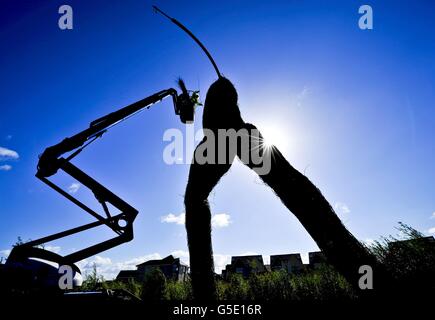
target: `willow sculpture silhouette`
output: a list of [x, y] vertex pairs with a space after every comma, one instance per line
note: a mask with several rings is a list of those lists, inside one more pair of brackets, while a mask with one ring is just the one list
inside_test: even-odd
[[[358, 271], [361, 265], [368, 265], [379, 270], [376, 259], [368, 251], [344, 226], [328, 202], [317, 187], [305, 176], [292, 167], [276, 147], [266, 150], [262, 142], [262, 136], [249, 135], [247, 139], [238, 141], [235, 151], [226, 145], [223, 149], [216, 144], [212, 150], [204, 145], [209, 142], [206, 136], [195, 149], [185, 194], [186, 227], [190, 259], [191, 276], [194, 299], [202, 301], [211, 302], [217, 300], [214, 270], [211, 230], [211, 211], [207, 198], [222, 177], [227, 173], [236, 157], [249, 167], [257, 172], [264, 183], [268, 185], [284, 204], [298, 219], [324, 253], [327, 259], [353, 286], [357, 285], [360, 275]], [[238, 105], [238, 94], [232, 83], [221, 74], [213, 58], [205, 47], [184, 25], [155, 7], [155, 11], [162, 14], [191, 36], [207, 55], [218, 76], [218, 80], [211, 85], [206, 96], [203, 115], [203, 128], [216, 137], [219, 137], [219, 130], [229, 130], [249, 132], [258, 131], [254, 125], [245, 122], [242, 118]], [[244, 149], [252, 150], [254, 144], [261, 155], [270, 155], [270, 170], [259, 173], [257, 163], [241, 154]], [[197, 161], [204, 158], [204, 152], [207, 158], [214, 161]], [[224, 162], [218, 160], [225, 157]]]
[[[258, 175], [275, 193], [283, 203], [299, 220], [324, 253], [330, 263], [352, 284], [356, 286], [361, 275], [358, 272], [360, 266], [365, 265], [376, 266], [376, 260], [366, 249], [344, 226], [328, 202], [317, 187], [305, 176], [292, 167], [276, 147], [268, 151], [263, 151], [272, 153], [269, 173]], [[211, 163], [199, 164], [195, 153], [190, 169], [185, 196], [186, 226], [190, 256], [191, 277], [194, 296], [197, 300], [210, 301], [216, 300], [216, 291], [212, 253], [211, 228], [211, 212], [207, 198], [222, 176], [226, 174], [230, 168], [234, 158], [227, 164]], [[216, 132], [220, 129], [246, 129], [250, 132], [257, 127], [243, 121], [238, 107], [236, 90], [228, 79], [221, 77], [211, 85], [206, 97], [203, 116], [203, 128]], [[239, 144], [236, 155], [251, 169], [255, 169], [256, 165], [240, 156], [241, 145]], [[203, 140], [197, 147], [195, 152], [202, 152], [201, 145], [207, 141]], [[217, 147], [215, 151], [216, 159], [223, 150]], [[252, 140], [257, 138], [251, 135], [249, 144], [253, 146]], [[264, 148], [260, 137], [259, 148]], [[237, 156], [229, 152], [230, 157]]]

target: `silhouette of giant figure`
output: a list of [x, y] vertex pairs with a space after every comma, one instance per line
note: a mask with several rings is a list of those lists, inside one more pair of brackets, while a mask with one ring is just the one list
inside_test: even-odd
[[[271, 170], [266, 174], [260, 175], [261, 179], [270, 186], [283, 203], [299, 220], [326, 256], [328, 261], [355, 287], [360, 276], [358, 272], [360, 265], [369, 265], [374, 268], [377, 264], [375, 259], [358, 240], [351, 235], [341, 222], [328, 202], [323, 196], [320, 191], [309, 179], [292, 167], [277, 148], [273, 147], [271, 161]], [[209, 302], [216, 301], [216, 289], [212, 251], [211, 228], [211, 212], [207, 198], [220, 179], [230, 168], [234, 155], [227, 164], [198, 164], [194, 155], [190, 170], [185, 196], [186, 226], [190, 258], [191, 275], [194, 298], [200, 301]], [[253, 125], [244, 122], [239, 112], [237, 91], [228, 79], [221, 77], [213, 83], [207, 92], [203, 115], [203, 129], [209, 129], [217, 135], [217, 129], [257, 129]], [[204, 150], [200, 146], [207, 141], [205, 137], [195, 150], [195, 154]], [[256, 167], [246, 160], [244, 164], [252, 168]], [[216, 146], [216, 160], [219, 151]]]
[[[315, 186], [309, 180], [290, 165], [276, 147], [273, 147], [271, 159], [271, 169], [267, 174], [260, 173], [261, 179], [270, 186], [288, 209], [293, 212], [312, 237], [331, 263], [355, 286], [359, 277], [358, 271], [360, 266], [365, 265], [376, 266], [376, 260], [345, 228], [330, 205]], [[221, 150], [215, 147], [214, 157], [216, 161], [219, 157], [219, 152], [224, 151], [231, 156], [225, 164], [198, 163], [196, 155], [202, 156], [207, 148], [203, 144], [207, 142], [207, 134], [202, 142], [197, 146], [190, 169], [188, 182], [185, 195], [186, 219], [186, 226], [190, 257], [191, 276], [194, 296], [196, 300], [211, 301], [216, 301], [216, 291], [212, 251], [211, 232], [211, 213], [207, 198], [220, 179], [229, 169], [236, 155], [251, 169], [256, 169], [255, 165], [251, 159], [244, 159], [242, 151], [246, 151], [246, 147], [251, 148], [253, 139], [261, 139], [261, 135], [251, 136], [247, 146], [238, 145], [238, 150], [234, 152], [228, 148]], [[171, 17], [154, 5], [154, 10], [168, 19], [184, 31], [199, 45], [210, 61], [219, 79], [212, 84], [207, 93], [203, 116], [203, 128], [212, 131], [217, 138], [219, 129], [245, 129], [249, 131], [256, 128], [251, 124], [245, 123], [242, 118], [238, 106], [238, 96], [236, 90], [230, 81], [222, 76], [217, 65], [208, 50], [193, 33], [177, 20]], [[380, 268], [376, 267], [378, 277]], [[260, 153], [263, 151], [260, 144]]]

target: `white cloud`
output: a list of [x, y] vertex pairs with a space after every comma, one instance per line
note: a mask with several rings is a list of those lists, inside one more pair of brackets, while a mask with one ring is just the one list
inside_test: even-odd
[[60, 253], [61, 249], [61, 247], [59, 246], [44, 246], [44, 249], [48, 251], [50, 251], [56, 253]]
[[103, 276], [106, 279], [115, 279], [120, 270], [135, 270], [137, 265], [144, 262], [150, 260], [159, 259], [163, 258], [157, 253], [147, 255], [138, 257], [122, 262], [113, 262], [110, 258], [101, 256], [95, 256], [91, 258], [83, 260], [77, 263], [77, 267], [78, 266], [82, 272], [83, 277], [92, 272], [94, 264], [96, 266], [98, 274]]
[[103, 266], [112, 264], [112, 262], [110, 258], [100, 256], [96, 255], [98, 256], [95, 256], [94, 260], [93, 264], [94, 263], [98, 266]]
[[[227, 227], [231, 222], [230, 215], [222, 213], [223, 214], [217, 214], [213, 215], [211, 221], [212, 227], [217, 228]], [[175, 215], [171, 213], [169, 214], [161, 217], [161, 222], [164, 223], [174, 223], [180, 225], [186, 224], [185, 223], [185, 213], [182, 213], [178, 215]]]
[[431, 216], [430, 219], [435, 219], [435, 211], [434, 211]]
[[182, 213], [178, 215], [178, 216], [171, 213], [167, 215], [162, 217], [161, 218], [161, 222], [164, 223], [175, 223], [181, 225], [185, 223], [185, 213]]
[[5, 148], [4, 147], [0, 147], [0, 160], [15, 160], [19, 159], [19, 155], [16, 151]]
[[0, 250], [0, 255], [6, 258], [8, 257], [11, 251], [10, 249], [6, 249], [4, 250]]
[[336, 202], [334, 206], [334, 209], [341, 218], [342, 218], [346, 216], [351, 212], [347, 204], [343, 202]]
[[111, 279], [115, 278], [120, 269], [116, 271], [113, 266], [110, 258], [100, 256], [96, 256], [89, 259], [82, 260], [76, 264], [80, 269], [82, 273], [83, 278], [84, 278], [93, 271], [93, 268], [95, 264], [98, 274], [103, 276], [106, 279]]
[[0, 171], [9, 171], [13, 168], [11, 167], [13, 166], [9, 165], [5, 164], [7, 165], [0, 165]]
[[[19, 159], [19, 156], [17, 152], [13, 150], [8, 149], [3, 147], [0, 147], [0, 161], [17, 160]], [[6, 165], [0, 165], [0, 171], [10, 171], [12, 168], [12, 166], [8, 164], [4, 164]]]
[[140, 264], [147, 261], [152, 260], [160, 259], [162, 258], [160, 254], [158, 253], [154, 253], [150, 254], [134, 258], [126, 261], [121, 264], [127, 269], [135, 269], [136, 265]]
[[189, 252], [184, 250], [176, 250], [172, 252], [171, 251], [171, 255], [172, 255], [177, 258], [189, 258]]
[[433, 228], [428, 229], [428, 233], [431, 234], [435, 234], [435, 227], [431, 227]]
[[180, 260], [184, 263], [188, 265], [190, 260], [189, 256], [189, 252], [187, 251], [181, 250], [178, 250], [171, 252], [171, 256], [172, 255], [176, 258], [180, 258]]
[[213, 255], [214, 259], [215, 272], [219, 274], [221, 273], [224, 268], [225, 270], [226, 265], [231, 263], [231, 255], [219, 254], [215, 254]]
[[230, 215], [223, 213], [221, 214], [216, 214], [213, 216], [212, 217], [211, 221], [212, 227], [220, 228], [222, 227], [226, 227], [232, 222], [230, 218]]
[[79, 190], [81, 185], [79, 183], [75, 182], [76, 183], [72, 183], [68, 188], [68, 192], [71, 194], [75, 194]]
[[310, 92], [309, 88], [306, 86], [305, 85], [303, 89], [298, 95], [299, 98], [303, 98], [307, 96]]
[[301, 105], [303, 100], [309, 95], [311, 91], [310, 90], [307, 86], [304, 86], [303, 90], [296, 95], [296, 102], [298, 107], [302, 106]]

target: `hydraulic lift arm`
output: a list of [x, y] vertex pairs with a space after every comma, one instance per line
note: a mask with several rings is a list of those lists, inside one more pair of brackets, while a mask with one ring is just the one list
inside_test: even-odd
[[[161, 91], [91, 122], [88, 128], [46, 149], [41, 155], [38, 163], [36, 177], [95, 218], [95, 222], [90, 223], [16, 246], [14, 247], [7, 261], [20, 261], [30, 257], [44, 259], [55, 262], [61, 265], [72, 265], [81, 260], [129, 241], [133, 239], [133, 222], [138, 214], [137, 210], [70, 162], [86, 147], [100, 137], [111, 127], [144, 109], [148, 108], [167, 97], [172, 96], [175, 111], [183, 123], [193, 122], [195, 105], [198, 97], [195, 91], [191, 96], [180, 78], [179, 83], [182, 92], [179, 96], [176, 90], [171, 88]], [[105, 225], [114, 231], [118, 235], [113, 238], [86, 248], [63, 257], [38, 247], [42, 244], [97, 227]], [[102, 207], [104, 215], [98, 213], [48, 179], [61, 170], [92, 191], [95, 197]], [[121, 212], [113, 216], [109, 210], [109, 204]], [[62, 156], [69, 152], [67, 157]]]
[[[36, 177], [95, 218], [96, 221], [74, 228], [22, 244], [15, 246], [9, 255], [6, 264], [12, 271], [16, 267], [30, 271], [32, 284], [35, 277], [32, 261], [36, 258], [57, 263], [61, 265], [70, 265], [76, 272], [81, 273], [75, 263], [79, 261], [133, 239], [133, 222], [138, 213], [138, 211], [108, 189], [71, 163], [72, 159], [78, 155], [87, 146], [100, 137], [111, 127], [142, 110], [171, 95], [173, 100], [175, 111], [183, 123], [193, 122], [195, 105], [199, 105], [197, 91], [189, 92], [180, 78], [178, 83], [182, 93], [178, 95], [176, 90], [172, 88], [158, 92], [148, 97], [91, 122], [88, 128], [46, 149], [41, 155], [38, 163]], [[61, 256], [41, 248], [42, 244], [103, 225], [107, 226], [118, 235], [113, 238], [65, 256]], [[93, 210], [48, 179], [59, 171], [60, 169], [92, 191], [95, 197], [102, 207], [104, 213], [102, 215]], [[154, 10], [167, 18], [185, 32], [200, 46], [211, 62], [219, 78], [222, 77], [214, 60], [206, 48], [193, 33], [178, 21], [153, 5]], [[109, 209], [109, 204], [119, 210], [118, 214], [112, 215]]]

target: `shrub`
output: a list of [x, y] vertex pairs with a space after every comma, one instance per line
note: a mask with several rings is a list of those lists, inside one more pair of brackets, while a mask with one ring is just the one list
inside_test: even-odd
[[274, 271], [266, 273], [252, 275], [249, 279], [250, 294], [250, 298], [256, 300], [267, 300], [271, 301], [282, 300], [288, 300], [292, 297], [293, 288], [290, 281], [290, 277], [284, 269], [280, 271]]
[[142, 295], [142, 284], [132, 279], [130, 279], [127, 283], [120, 281], [114, 280], [116, 281], [109, 281], [103, 282], [102, 287], [103, 289], [112, 290], [124, 290], [132, 294], [137, 297], [141, 297]]
[[242, 275], [235, 273], [237, 274], [231, 274], [227, 282], [222, 281], [218, 281], [217, 290], [218, 288], [218, 300], [247, 300], [249, 296], [249, 285], [248, 281], [244, 279]]
[[387, 271], [392, 277], [395, 283], [395, 287], [407, 291], [412, 291], [414, 288], [420, 292], [426, 292], [435, 289], [435, 242], [429, 238], [425, 238], [423, 234], [408, 225], [399, 222], [398, 232], [400, 232], [399, 237], [395, 236], [384, 237], [380, 241], [376, 241], [373, 245], [369, 247], [371, 251], [385, 267]]
[[103, 276], [98, 274], [96, 265], [94, 262], [91, 273], [86, 274], [86, 275], [80, 290], [87, 291], [95, 291], [101, 289], [104, 282], [104, 278]]
[[177, 281], [172, 280], [166, 282], [165, 292], [164, 296], [166, 300], [191, 300], [193, 297], [191, 283], [190, 281], [179, 282]]
[[291, 277], [291, 282], [293, 289], [292, 296], [292, 300], [299, 301], [320, 301], [343, 300], [349, 300], [354, 298], [354, 294], [350, 285], [332, 266], [324, 265], [320, 268], [301, 275], [295, 275]]
[[160, 269], [157, 268], [146, 274], [143, 284], [142, 289], [142, 294], [141, 296], [144, 301], [159, 301], [164, 300], [165, 297], [166, 279], [164, 275]]

